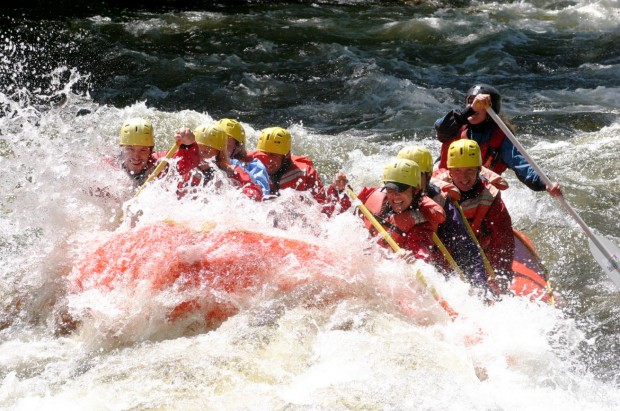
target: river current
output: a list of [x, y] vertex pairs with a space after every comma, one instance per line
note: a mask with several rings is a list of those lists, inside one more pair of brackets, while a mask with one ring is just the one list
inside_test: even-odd
[[[459, 279], [446, 280], [430, 266], [417, 265], [431, 284], [461, 315], [451, 322], [402, 261], [367, 255], [370, 244], [360, 220], [347, 213], [326, 221], [314, 207], [294, 212], [289, 231], [273, 226], [271, 216], [295, 202], [291, 196], [260, 204], [242, 198], [232, 190], [209, 194], [201, 201], [177, 201], [159, 180], [128, 205], [141, 213], [139, 226], [159, 221], [209, 222], [224, 230], [249, 229], [267, 235], [290, 237], [329, 249], [347, 262], [343, 273], [329, 272], [336, 282], [284, 292], [265, 291], [240, 302], [241, 310], [217, 327], [201, 323], [166, 324], [160, 300], [142, 294], [75, 295], [66, 283], [76, 261], [93, 246], [129, 228], [118, 221], [132, 195], [124, 174], [102, 166], [102, 156], [117, 154], [120, 125], [126, 117], [143, 116], [153, 120], [157, 151], [168, 150], [177, 127], [197, 127], [223, 117], [238, 118], [245, 127], [252, 150], [262, 127], [280, 125], [293, 134], [293, 153], [310, 156], [326, 184], [338, 170], [346, 172], [354, 188], [377, 185], [385, 163], [407, 144], [421, 144], [439, 153], [432, 123], [451, 109], [462, 107], [467, 89], [478, 81], [493, 84], [503, 95], [503, 112], [517, 128], [516, 136], [552, 180], [561, 182], [566, 198], [594, 232], [620, 245], [620, 4], [617, 0], [400, 2], [342, 1], [303, 2], [161, 2], [140, 7], [82, 3], [78, 8], [7, 6], [0, 19], [0, 409], [148, 410], [152, 409], [363, 410], [614, 410], [620, 408], [620, 293], [593, 258], [582, 230], [554, 199], [523, 186], [510, 171], [504, 175], [512, 186], [502, 194], [515, 225], [535, 243], [561, 301], [554, 307], [512, 297], [487, 307]], [[419, 293], [420, 319], [403, 317], [378, 285], [404, 285]], [[60, 313], [81, 313], [88, 305], [90, 317], [72, 333], [58, 332]], [[111, 197], [92, 196], [93, 188], [106, 186]], [[482, 336], [475, 344], [463, 342], [473, 335]]]

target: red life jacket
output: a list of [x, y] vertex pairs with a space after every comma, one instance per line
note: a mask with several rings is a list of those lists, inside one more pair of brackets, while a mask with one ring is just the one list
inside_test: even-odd
[[499, 190], [506, 190], [509, 186], [508, 182], [498, 173], [493, 171], [485, 166], [483, 166], [480, 171], [480, 175]]
[[[421, 198], [419, 209], [409, 209], [400, 213], [395, 213], [386, 218], [381, 218], [381, 214], [387, 201], [386, 192], [376, 189], [363, 204], [375, 215], [380, 217], [380, 222], [382, 225], [399, 246], [404, 245], [405, 237], [409, 231], [419, 224], [428, 223], [433, 231], [437, 230], [438, 225], [444, 222], [446, 217], [444, 209], [431, 199], [425, 196]], [[376, 233], [376, 231], [369, 220], [364, 217], [364, 224], [371, 232]]]
[[279, 189], [292, 188], [302, 192], [307, 190], [314, 191], [318, 189], [314, 171], [313, 162], [309, 157], [292, 155], [290, 157], [292, 165], [289, 169], [282, 174], [279, 180]]
[[[483, 162], [483, 166], [491, 170], [500, 175], [509, 167], [499, 158], [500, 149], [505, 137], [505, 135], [499, 127], [494, 127], [488, 142], [480, 145], [481, 155]], [[461, 127], [461, 133], [460, 137], [463, 139], [468, 139], [468, 126], [467, 124]]]
[[[448, 193], [453, 201], [460, 201], [461, 194], [457, 187], [453, 184], [448, 169], [444, 168], [441, 168], [434, 171], [431, 180], [431, 182], [441, 189], [443, 192]], [[503, 191], [510, 187], [505, 179], [495, 172], [483, 166], [480, 170], [480, 176], [498, 189]]]
[[253, 181], [248, 173], [242, 168], [238, 166], [234, 166], [234, 171], [228, 168], [226, 171], [227, 176], [232, 180], [236, 182], [246, 196], [257, 201], [261, 201], [263, 197], [262, 191], [260, 187]]
[[[178, 151], [174, 154], [173, 158], [178, 159], [177, 164], [177, 170], [181, 176], [187, 179], [187, 176], [189, 172], [198, 166], [201, 160], [200, 155], [198, 144], [195, 142], [188, 146], [181, 146]], [[166, 156], [167, 152], [158, 152], [153, 155], [155, 159], [160, 159]], [[166, 169], [167, 172], [167, 166]]]

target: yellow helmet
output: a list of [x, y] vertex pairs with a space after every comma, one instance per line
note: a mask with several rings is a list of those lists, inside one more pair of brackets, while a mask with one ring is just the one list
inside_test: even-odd
[[479, 145], [476, 141], [468, 139], [460, 139], [451, 143], [448, 150], [447, 167], [449, 168], [457, 168], [478, 167], [482, 166], [482, 159]]
[[224, 151], [227, 146], [228, 136], [225, 130], [216, 124], [212, 124], [207, 126], [203, 125], [198, 127], [195, 134], [196, 138], [196, 142], [200, 145], [208, 146], [216, 149], [220, 151]]
[[233, 137], [237, 141], [244, 145], [246, 144], [246, 138], [245, 131], [241, 124], [237, 120], [225, 118], [218, 120], [217, 124], [229, 135]]
[[287, 155], [291, 149], [291, 142], [292, 138], [290, 133], [286, 129], [279, 127], [270, 127], [262, 130], [258, 141], [257, 150], [269, 153], [276, 154]]
[[382, 181], [386, 187], [391, 188], [389, 183], [394, 183], [398, 185], [412, 186], [421, 189], [421, 175], [420, 168], [417, 163], [409, 159], [402, 158], [398, 158], [390, 161], [385, 167]]
[[398, 152], [397, 158], [403, 158], [411, 160], [415, 162], [419, 165], [421, 172], [433, 172], [433, 162], [432, 155], [430, 151], [424, 147], [420, 146], [410, 146], [402, 149]]
[[142, 118], [132, 118], [125, 121], [121, 127], [120, 136], [120, 145], [125, 146], [139, 146], [154, 147], [154, 130], [150, 121]]

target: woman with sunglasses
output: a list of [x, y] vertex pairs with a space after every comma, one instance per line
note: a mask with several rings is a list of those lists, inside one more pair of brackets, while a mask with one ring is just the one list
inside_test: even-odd
[[[401, 248], [409, 252], [408, 257], [436, 263], [445, 266], [445, 262], [440, 252], [435, 248], [433, 240], [433, 233], [437, 233], [438, 225], [444, 222], [446, 215], [442, 207], [423, 193], [420, 168], [417, 163], [409, 159], [397, 158], [389, 162], [385, 167], [382, 181], [383, 187], [364, 187], [358, 195], [359, 200], [363, 203]], [[364, 217], [364, 223], [373, 235], [377, 234], [370, 221]], [[389, 245], [382, 239], [379, 243], [388, 249]]]

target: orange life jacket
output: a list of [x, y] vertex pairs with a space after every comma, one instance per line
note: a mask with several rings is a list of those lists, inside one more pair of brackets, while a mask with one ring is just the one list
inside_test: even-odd
[[[448, 193], [453, 201], [459, 201], [461, 194], [457, 187], [453, 183], [449, 173], [449, 170], [445, 168], [434, 170], [431, 182], [441, 189], [444, 192]], [[509, 188], [509, 184], [503, 177], [491, 170], [483, 166], [480, 170], [480, 176], [498, 189], [503, 191]]]
[[432, 180], [434, 184], [442, 183], [446, 187], [452, 187], [459, 192], [457, 200], [459, 203], [476, 236], [480, 235], [481, 224], [488, 211], [500, 190], [504, 190], [508, 188], [508, 184], [504, 178], [485, 167], [481, 167], [480, 174], [484, 187], [477, 197], [460, 202], [460, 191], [453, 185], [448, 169], [438, 169], [433, 173], [434, 179]]
[[500, 175], [485, 166], [483, 166], [480, 171], [480, 175], [499, 190], [506, 190], [509, 186], [508, 182]]
[[489, 183], [484, 179], [482, 179], [484, 187], [475, 198], [468, 199], [461, 202], [460, 204], [464, 214], [469, 222], [472, 229], [478, 238], [480, 234], [481, 224], [489, 209], [495, 200], [495, 199], [499, 193], [499, 189]]

